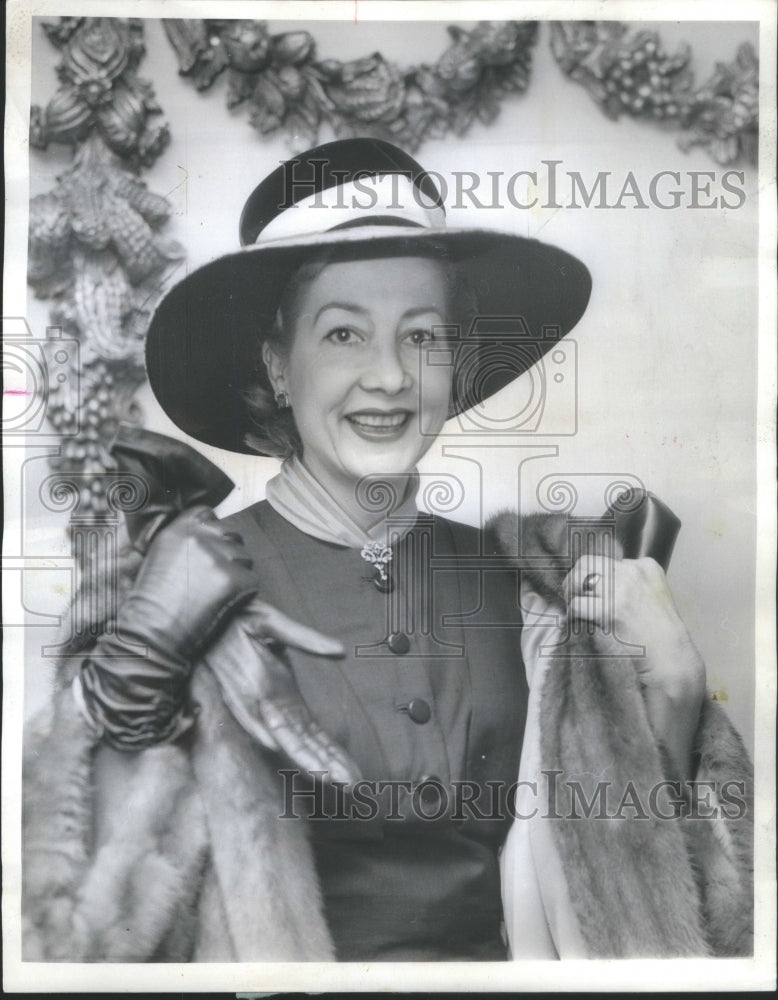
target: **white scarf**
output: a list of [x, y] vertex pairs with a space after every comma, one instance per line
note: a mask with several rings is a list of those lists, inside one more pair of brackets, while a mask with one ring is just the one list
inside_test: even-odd
[[[382, 579], [386, 579], [385, 567], [392, 557], [390, 539], [396, 541], [403, 537], [412, 527], [418, 513], [415, 498], [419, 478], [415, 470], [410, 475], [403, 499], [395, 506], [393, 502], [391, 481], [376, 484], [373, 492], [378, 500], [376, 513], [379, 519], [366, 531], [338, 504], [305, 467], [297, 455], [283, 462], [279, 473], [266, 484], [266, 499], [272, 508], [301, 531], [320, 540], [350, 548], [360, 548], [363, 559], [375, 565]], [[366, 491], [368, 499], [372, 499], [369, 486]]]

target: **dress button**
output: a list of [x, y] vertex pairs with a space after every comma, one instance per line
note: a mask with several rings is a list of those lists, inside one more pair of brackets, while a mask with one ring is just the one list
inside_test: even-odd
[[412, 721], [418, 724], [424, 724], [429, 721], [431, 714], [431, 708], [427, 701], [419, 698], [415, 698], [409, 703], [407, 711]]
[[437, 775], [425, 775], [416, 787], [415, 792], [423, 809], [423, 814], [425, 818], [430, 818], [435, 812], [441, 808], [442, 802], [442, 794], [445, 794], [441, 780]]
[[387, 643], [391, 651], [397, 654], [404, 654], [408, 652], [410, 648], [410, 641], [407, 635], [403, 633], [391, 633], [387, 639]]
[[386, 580], [381, 578], [380, 574], [376, 573], [373, 579], [373, 583], [379, 592], [384, 593], [389, 593], [393, 592], [395, 585], [393, 577], [389, 574], [386, 575]]

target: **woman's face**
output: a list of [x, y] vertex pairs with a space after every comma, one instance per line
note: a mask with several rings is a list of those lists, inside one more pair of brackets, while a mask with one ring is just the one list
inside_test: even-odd
[[404, 474], [410, 472], [440, 431], [448, 413], [452, 370], [445, 353], [433, 349], [445, 345], [445, 331], [438, 329], [449, 321], [446, 282], [441, 266], [428, 259], [403, 257], [331, 263], [303, 288], [296, 306], [290, 353], [283, 360], [268, 352], [266, 358], [274, 388], [286, 390], [303, 444], [303, 462], [311, 473], [335, 495], [351, 490], [363, 476]]

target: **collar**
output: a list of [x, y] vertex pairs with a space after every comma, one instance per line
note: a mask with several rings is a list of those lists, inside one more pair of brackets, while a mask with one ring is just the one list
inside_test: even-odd
[[387, 548], [406, 535], [417, 519], [418, 511], [415, 498], [418, 485], [418, 475], [414, 469], [410, 477], [403, 498], [398, 498], [389, 479], [367, 487], [363, 493], [366, 507], [376, 512], [377, 522], [367, 530], [363, 529], [330, 495], [305, 467], [299, 457], [295, 456], [284, 461], [278, 474], [267, 483], [266, 499], [274, 510], [306, 534], [330, 543], [353, 548], [369, 548], [372, 552], [382, 545]]

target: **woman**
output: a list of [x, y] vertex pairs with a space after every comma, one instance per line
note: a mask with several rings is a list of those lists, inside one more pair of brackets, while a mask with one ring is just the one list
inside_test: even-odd
[[[83, 715], [95, 728], [112, 788], [143, 787], [138, 761], [173, 748], [188, 752], [196, 789], [182, 779], [174, 794], [184, 803], [165, 829], [201, 828], [204, 802], [206, 843], [181, 835], [176, 846], [198, 878], [135, 957], [217, 959], [336, 957], [341, 960], [505, 959], [499, 856], [511, 822], [509, 794], [518, 773], [528, 696], [522, 657], [517, 573], [474, 528], [415, 511], [416, 466], [450, 416], [484, 400], [526, 368], [579, 320], [589, 297], [589, 272], [569, 254], [530, 240], [478, 230], [446, 230], [440, 194], [417, 162], [386, 142], [356, 139], [321, 146], [279, 167], [250, 195], [241, 220], [242, 251], [192, 273], [165, 298], [150, 327], [147, 351], [149, 378], [160, 403], [183, 431], [206, 443], [244, 454], [273, 454], [286, 459], [263, 500], [220, 523], [202, 506], [183, 513], [155, 539], [122, 606], [117, 633], [100, 640], [82, 664], [74, 687]], [[600, 579], [614, 575], [615, 622], [625, 640], [647, 645], [641, 675], [650, 730], [667, 755], [669, 775], [685, 780], [694, 776], [693, 746], [704, 692], [704, 666], [673, 606], [662, 571], [643, 560], [616, 562], [592, 553], [573, 566], [567, 581], [572, 616], [601, 624]], [[282, 662], [294, 711], [313, 717], [322, 768], [246, 745], [246, 730], [277, 750], [262, 707], [268, 677]], [[303, 875], [287, 866], [265, 921], [249, 873], [270, 844], [279, 852], [292, 845]], [[289, 923], [288, 939], [305, 936], [321, 944], [294, 952], [271, 940], [282, 897], [302, 900], [310, 923]], [[271, 832], [256, 826], [241, 839], [230, 827], [262, 809], [252, 797], [261, 784], [284, 817]], [[172, 800], [169, 787], [143, 808], [149, 815]], [[104, 745], [124, 750], [158, 747], [122, 760]], [[116, 851], [115, 836], [98, 835], [99, 850]], [[315, 877], [298, 831], [307, 828]], [[91, 957], [114, 957], [113, 947], [94, 945]], [[131, 652], [140, 644], [148, 649], [140, 671]], [[168, 925], [174, 909], [183, 923], [174, 935]], [[278, 656], [268, 669], [267, 643]]]

